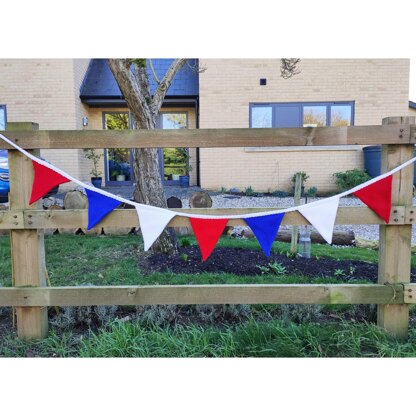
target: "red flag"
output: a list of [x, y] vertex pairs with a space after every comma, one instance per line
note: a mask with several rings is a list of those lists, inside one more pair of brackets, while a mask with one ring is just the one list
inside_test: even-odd
[[209, 219], [189, 218], [196, 238], [199, 244], [202, 255], [203, 262], [209, 257], [212, 252], [228, 221], [228, 219]]
[[49, 168], [42, 165], [32, 160], [34, 171], [34, 179], [32, 187], [32, 191], [30, 200], [30, 204], [35, 202], [56, 186], [63, 183], [69, 182], [70, 180]]
[[387, 223], [389, 223], [391, 211], [392, 201], [392, 175], [391, 175], [359, 190], [353, 193], [355, 195], [370, 208], [374, 211]]

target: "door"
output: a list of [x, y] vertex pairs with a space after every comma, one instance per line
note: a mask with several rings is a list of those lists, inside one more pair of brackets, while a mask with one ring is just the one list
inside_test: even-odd
[[[188, 174], [189, 168], [189, 149], [185, 148], [164, 148], [162, 153], [160, 155], [160, 161], [162, 169], [162, 176], [165, 184], [170, 185], [175, 185], [179, 184], [179, 176]], [[164, 112], [160, 114], [159, 121], [159, 127], [163, 129], [182, 129], [188, 127], [188, 116], [187, 112]]]
[[[119, 148], [115, 149], [105, 149], [105, 173], [106, 185], [110, 186], [121, 185], [131, 185], [134, 179], [133, 170], [133, 157], [131, 149], [125, 148]], [[103, 125], [104, 129], [114, 130], [125, 129], [129, 129], [129, 112], [109, 112], [107, 113], [103, 113]]]

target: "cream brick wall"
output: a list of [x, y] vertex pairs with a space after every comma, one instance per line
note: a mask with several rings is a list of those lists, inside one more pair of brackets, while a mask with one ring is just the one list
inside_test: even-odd
[[[111, 108], [86, 108], [86, 114], [89, 118], [89, 124], [87, 129], [95, 130], [99, 130], [103, 129], [103, 113], [118, 112], [125, 112], [129, 110], [124, 107], [115, 107]], [[176, 107], [172, 108], [162, 108], [161, 112], [186, 112], [188, 115], [188, 128], [196, 128], [196, 116], [194, 108], [188, 108]], [[190, 149], [190, 163], [192, 167], [190, 175], [190, 185], [196, 185], [196, 149], [192, 149]], [[90, 178], [90, 171], [92, 166], [88, 160], [82, 155], [84, 162], [81, 169], [81, 176], [85, 178]], [[104, 172], [104, 158], [102, 157], [99, 170]], [[102, 151], [101, 149], [97, 149], [97, 151]], [[103, 181], [104, 179], [104, 173], [103, 175]]]
[[[220, 128], [249, 127], [249, 103], [328, 101], [355, 101], [355, 125], [380, 125], [383, 117], [408, 114], [409, 78], [409, 59], [362, 59], [302, 60], [300, 66], [302, 73], [286, 81], [280, 77], [280, 60], [224, 59], [205, 59], [200, 63], [208, 69], [200, 75], [200, 128]], [[204, 188], [213, 189], [236, 187], [243, 188], [250, 185], [257, 191], [277, 190], [288, 190], [290, 186], [290, 177], [297, 171], [305, 171], [311, 176], [306, 186], [315, 186], [321, 191], [330, 191], [335, 189], [332, 173], [363, 166], [362, 153], [356, 150], [330, 151], [309, 151], [304, 149], [293, 152], [249, 152], [241, 148], [227, 149], [201, 149], [201, 184]], [[267, 78], [267, 86], [259, 86], [259, 78]]]
[[[3, 59], [0, 62], [0, 103], [7, 104], [7, 114], [9, 122], [28, 121], [37, 122], [41, 130], [51, 130], [82, 129], [82, 105], [79, 98], [79, 88], [90, 60], [85, 59]], [[44, 150], [41, 154], [55, 165], [74, 176], [79, 178], [80, 168], [80, 150]], [[74, 185], [65, 183], [61, 188], [68, 188]]]

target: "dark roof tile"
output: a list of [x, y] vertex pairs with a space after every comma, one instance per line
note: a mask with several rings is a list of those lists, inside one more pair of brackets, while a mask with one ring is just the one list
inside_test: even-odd
[[[112, 73], [108, 65], [107, 59], [92, 59], [80, 89], [80, 93], [81, 99], [92, 98], [122, 98], [122, 94]], [[190, 59], [189, 65], [185, 65], [177, 74], [168, 91], [166, 96], [198, 96], [199, 92], [199, 77], [197, 71], [192, 69], [197, 63], [197, 59]], [[153, 66], [158, 79], [162, 78], [174, 59], [152, 59]], [[157, 85], [149, 68], [149, 76], [151, 93], [153, 93]]]

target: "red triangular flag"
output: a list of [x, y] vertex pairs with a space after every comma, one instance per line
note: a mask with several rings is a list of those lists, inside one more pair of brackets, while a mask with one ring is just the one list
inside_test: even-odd
[[356, 196], [370, 208], [374, 211], [387, 223], [389, 223], [391, 211], [392, 201], [392, 175], [390, 175], [353, 193]]
[[63, 183], [69, 182], [70, 180], [49, 168], [46, 167], [32, 160], [34, 171], [34, 179], [32, 187], [32, 191], [30, 200], [30, 204], [34, 203], [56, 186]]
[[202, 255], [203, 262], [209, 257], [212, 252], [228, 221], [228, 219], [209, 219], [189, 218], [196, 238], [199, 244]]

